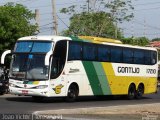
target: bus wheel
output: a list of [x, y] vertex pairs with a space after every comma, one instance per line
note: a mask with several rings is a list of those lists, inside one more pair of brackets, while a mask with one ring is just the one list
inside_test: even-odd
[[135, 98], [136, 93], [136, 89], [134, 85], [132, 83], [129, 87], [128, 92], [128, 99], [131, 100]]
[[137, 99], [141, 99], [144, 93], [144, 87], [141, 83], [138, 87], [137, 91], [136, 92], [136, 97]]
[[68, 93], [66, 99], [67, 102], [74, 102], [78, 96], [78, 91], [79, 93], [78, 86], [74, 85], [71, 85], [68, 90]]

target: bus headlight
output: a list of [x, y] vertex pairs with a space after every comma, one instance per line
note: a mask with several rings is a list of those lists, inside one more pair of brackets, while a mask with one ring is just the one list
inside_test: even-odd
[[9, 86], [12, 87], [16, 87], [16, 85], [11, 83], [9, 83]]
[[44, 89], [48, 87], [48, 85], [41, 85], [34, 88], [40, 89]]

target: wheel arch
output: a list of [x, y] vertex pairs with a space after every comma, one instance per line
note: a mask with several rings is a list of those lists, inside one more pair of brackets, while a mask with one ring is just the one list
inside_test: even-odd
[[74, 87], [75, 85], [78, 91], [78, 95], [79, 93], [79, 87], [78, 83], [74, 82], [73, 82], [69, 84], [66, 90], [66, 97], [70, 86], [72, 86], [73, 85]]

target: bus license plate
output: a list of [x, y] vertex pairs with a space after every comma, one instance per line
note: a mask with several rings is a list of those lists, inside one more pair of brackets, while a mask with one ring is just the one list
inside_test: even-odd
[[29, 94], [28, 93], [28, 90], [22, 90], [22, 94], [25, 95]]

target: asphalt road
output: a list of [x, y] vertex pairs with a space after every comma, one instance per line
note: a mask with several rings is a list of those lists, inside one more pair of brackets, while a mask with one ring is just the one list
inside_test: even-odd
[[109, 96], [97, 98], [89, 97], [82, 97], [77, 100], [77, 102], [72, 103], [68, 103], [63, 100], [64, 99], [54, 98], [47, 98], [42, 102], [37, 102], [33, 101], [31, 97], [15, 96], [6, 95], [0, 96], [0, 113], [3, 114], [17, 114], [15, 113], [22, 114], [30, 114], [36, 111], [51, 110], [63, 109], [82, 108], [101, 107], [111, 106], [120, 105], [130, 105], [141, 104], [156, 103], [160, 103], [160, 90], [157, 94], [145, 95], [142, 99], [138, 100], [127, 100], [124, 96], [122, 97], [117, 96], [113, 97], [109, 97]]

